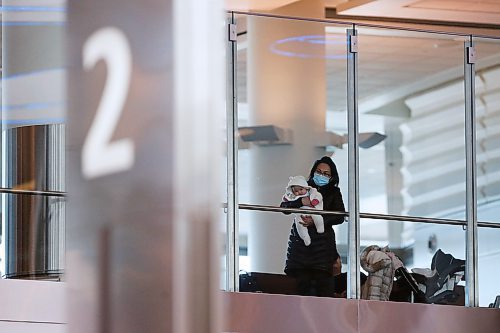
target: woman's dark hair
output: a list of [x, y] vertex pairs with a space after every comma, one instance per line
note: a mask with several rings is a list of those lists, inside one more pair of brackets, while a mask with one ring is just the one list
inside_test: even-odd
[[308, 181], [311, 182], [317, 167], [320, 163], [324, 163], [330, 166], [331, 170], [331, 178], [330, 182], [326, 185], [324, 185], [328, 187], [331, 186], [338, 186], [339, 182], [339, 177], [337, 169], [335, 164], [332, 159], [328, 156], [324, 156], [318, 160], [315, 161], [309, 175]]

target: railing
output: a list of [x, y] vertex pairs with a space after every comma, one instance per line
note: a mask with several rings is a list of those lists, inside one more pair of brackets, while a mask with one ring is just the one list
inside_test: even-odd
[[[461, 220], [438, 218], [434, 218], [385, 214], [363, 213], [360, 212], [360, 218], [374, 219], [396, 221], [422, 223], [437, 224], [463, 226], [467, 226], [467, 221]], [[323, 215], [327, 216], [332, 215], [342, 215], [348, 217], [350, 212], [320, 211], [313, 209], [303, 209], [283, 208], [274, 206], [262, 205], [240, 204], [237, 206], [241, 210], [265, 211], [270, 212], [293, 213], [311, 214], [318, 215]], [[478, 221], [478, 227], [496, 228], [500, 228], [500, 223], [482, 221], [484, 222]], [[222, 206], [227, 209], [227, 203]]]
[[[478, 186], [489, 186], [488, 172], [492, 173], [486, 166], [490, 157], [486, 155], [490, 138], [484, 132], [485, 122], [489, 126], [496, 126], [491, 115], [498, 111], [488, 104], [488, 95], [482, 82], [486, 70], [493, 70], [500, 62], [493, 56], [500, 52], [493, 49], [500, 45], [498, 37], [474, 36], [464, 33], [453, 33], [436, 30], [417, 29], [323, 19], [315, 19], [268, 13], [253, 13], [234, 11], [229, 13], [231, 28], [235, 36], [239, 36], [237, 28], [239, 17], [261, 19], [252, 23], [254, 26], [267, 21], [272, 21], [284, 23], [297, 22], [307, 24], [316, 24], [325, 31], [330, 27], [337, 32], [344, 29], [345, 39], [333, 40], [330, 44], [346, 45], [344, 53], [329, 57], [333, 59], [345, 59], [346, 73], [345, 82], [346, 93], [344, 106], [347, 116], [347, 129], [348, 156], [343, 155], [348, 161], [346, 165], [347, 177], [341, 177], [348, 185], [348, 212], [339, 212], [281, 208], [273, 206], [248, 203], [241, 203], [238, 198], [239, 189], [238, 178], [239, 171], [238, 160], [238, 140], [239, 100], [238, 92], [242, 81], [238, 76], [238, 39], [229, 37], [228, 78], [228, 127], [227, 138], [228, 162], [227, 166], [228, 180], [228, 225], [227, 252], [228, 290], [238, 290], [235, 276], [238, 268], [232, 266], [237, 264], [238, 251], [237, 240], [239, 210], [290, 213], [302, 213], [326, 215], [343, 215], [348, 217], [349, 269], [349, 286], [348, 292], [350, 298], [359, 298], [359, 270], [360, 218], [367, 219], [445, 225], [462, 226], [466, 232], [466, 254], [467, 268], [466, 305], [471, 306], [478, 306], [478, 284], [477, 280], [478, 260], [478, 227], [495, 229], [500, 228], [500, 224], [492, 221], [478, 221]], [[425, 191], [420, 189], [420, 183], [428, 182], [429, 192], [438, 192], [440, 181], [465, 166], [465, 172], [455, 179], [458, 184], [452, 183], [459, 190], [454, 190], [455, 200], [463, 203], [465, 219], [457, 219], [419, 216], [410, 210], [407, 215], [372, 213], [361, 213], [360, 198], [360, 170], [367, 167], [360, 164], [359, 117], [384, 105], [383, 98], [373, 98], [373, 103], [358, 104], [363, 98], [367, 99], [367, 87], [362, 87], [367, 77], [367, 63], [358, 63], [366, 53], [362, 39], [367, 37], [366, 29], [374, 29], [373, 36], [388, 36], [397, 37], [396, 44], [406, 32], [416, 41], [427, 40], [426, 47], [443, 48], [442, 53], [436, 52], [451, 62], [460, 60], [461, 69], [443, 65], [443, 72], [434, 87], [423, 79], [416, 83], [409, 80], [403, 83], [415, 89], [412, 93], [396, 91], [405, 102], [410, 114], [415, 113], [422, 124], [420, 128], [409, 120], [403, 125], [420, 130], [413, 136], [426, 138], [424, 129], [431, 128], [435, 123], [423, 123], [425, 112], [431, 112], [420, 106], [426, 99], [425, 93], [437, 91], [436, 85], [442, 92], [439, 97], [445, 105], [449, 101], [461, 104], [457, 107], [464, 110], [461, 117], [446, 118], [446, 105], [442, 106], [436, 116], [443, 114], [443, 126], [447, 125], [446, 121], [463, 126], [462, 136], [466, 139], [461, 143], [451, 143], [450, 147], [460, 147], [464, 152], [459, 159], [443, 166], [451, 171], [442, 174], [441, 179], [437, 178], [434, 186], [431, 179], [413, 180], [409, 178], [406, 192]], [[309, 59], [314, 59], [317, 55], [299, 51], [294, 55], [286, 49], [281, 55]], [[480, 38], [488, 38], [487, 43], [480, 45], [486, 52], [478, 57], [476, 50]], [[444, 88], [456, 83], [456, 88], [452, 93], [460, 92], [460, 96], [444, 96], [447, 92]], [[258, 107], [253, 107], [250, 111], [259, 114], [260, 123], [254, 125], [262, 125], [265, 117]], [[416, 168], [410, 158], [401, 165], [406, 171]], [[454, 57], [450, 57], [450, 51], [443, 49], [446, 43], [452, 46], [461, 46], [461, 50], [453, 49]], [[494, 197], [485, 190], [481, 192], [482, 200], [490, 201]], [[476, 122], [481, 122], [479, 139], [476, 139]], [[480, 93], [481, 109], [476, 111], [477, 97]], [[407, 146], [416, 145], [417, 141], [410, 136]], [[431, 168], [429, 173], [439, 174], [438, 167]], [[415, 91], [423, 96], [419, 101], [414, 98]], [[245, 44], [250, 51], [254, 45], [245, 40]], [[425, 199], [414, 201], [423, 202], [417, 210], [425, 207]], [[330, 46], [326, 36], [324, 40], [325, 49]], [[436, 128], [436, 134], [440, 135], [446, 131]], [[313, 40], [311, 44], [321, 44], [321, 40]], [[389, 83], [387, 89], [400, 89], [399, 85], [392, 88]], [[476, 66], [481, 69], [481, 77], [476, 71]], [[293, 150], [290, 154], [304, 154]], [[475, 82], [480, 82], [482, 86], [476, 87]], [[278, 42], [283, 46], [285, 38]], [[285, 140], [280, 144], [291, 144]], [[365, 74], [360, 80], [360, 72]], [[425, 170], [417, 175], [425, 175]], [[444, 140], [440, 145], [446, 147]], [[479, 185], [477, 180], [483, 176]], [[402, 53], [401, 58], [409, 55]], [[411, 116], [403, 115], [411, 120]], [[267, 202], [264, 198], [259, 202]], [[251, 33], [252, 28], [246, 28]], [[413, 51], [419, 51], [416, 46]], [[425, 154], [430, 154], [431, 148]], [[396, 68], [396, 72], [403, 69]], [[327, 53], [324, 58], [329, 58]], [[279, 90], [280, 86], [273, 89]], [[480, 168], [480, 173], [475, 171]], [[451, 214], [440, 214], [444, 216]]]

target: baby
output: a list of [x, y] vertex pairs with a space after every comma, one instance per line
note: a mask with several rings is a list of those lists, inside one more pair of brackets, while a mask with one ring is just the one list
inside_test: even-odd
[[[283, 201], [294, 201], [303, 197], [309, 197], [312, 206], [302, 206], [302, 208], [323, 210], [323, 199], [321, 194], [314, 188], [308, 185], [306, 179], [302, 176], [295, 176], [290, 178], [283, 197]], [[294, 222], [299, 235], [303, 240], [306, 246], [311, 245], [311, 239], [306, 226], [303, 225], [299, 222], [303, 222], [299, 214], [294, 214]], [[324, 223], [322, 215], [311, 215], [317, 231], [319, 233], [324, 233]]]

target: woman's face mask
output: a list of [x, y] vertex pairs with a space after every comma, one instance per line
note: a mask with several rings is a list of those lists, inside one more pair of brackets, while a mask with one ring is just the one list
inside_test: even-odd
[[318, 186], [323, 186], [328, 184], [331, 178], [327, 176], [318, 173], [314, 173], [313, 179], [314, 183]]

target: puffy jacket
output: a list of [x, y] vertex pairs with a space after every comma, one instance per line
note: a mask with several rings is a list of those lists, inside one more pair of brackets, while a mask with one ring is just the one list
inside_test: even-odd
[[389, 300], [393, 285], [395, 270], [404, 265], [387, 247], [381, 248], [375, 244], [364, 249], [361, 254], [360, 260], [361, 265], [369, 274], [368, 278], [362, 289], [361, 296], [362, 299], [377, 300], [385, 301]]
[[[286, 264], [284, 272], [288, 275], [294, 276], [294, 271], [300, 269], [305, 269], [325, 271], [331, 274], [333, 270], [333, 264], [338, 257], [338, 253], [336, 247], [335, 232], [331, 226], [341, 224], [344, 220], [344, 216], [340, 215], [323, 215], [324, 219], [325, 233], [318, 234], [314, 225], [308, 227], [308, 231], [311, 238], [311, 244], [307, 247], [298, 234], [295, 224], [292, 225], [288, 243]], [[338, 211], [345, 212], [345, 208], [340, 190], [338, 187], [338, 176], [335, 164], [329, 157], [325, 157], [316, 161], [311, 170], [308, 183], [312, 187], [317, 188], [323, 197], [323, 210], [328, 211]], [[319, 187], [311, 180], [317, 165], [321, 163], [326, 163], [330, 165], [333, 177], [329, 184]], [[295, 201], [282, 202], [280, 207], [295, 208], [300, 208], [302, 205], [301, 198]]]

